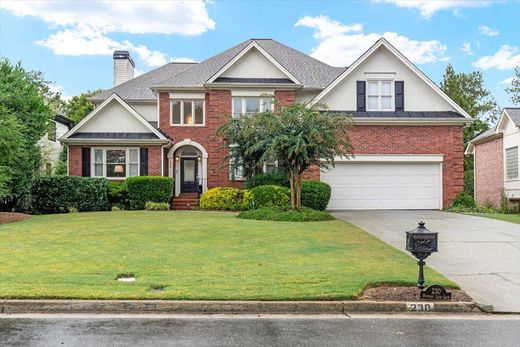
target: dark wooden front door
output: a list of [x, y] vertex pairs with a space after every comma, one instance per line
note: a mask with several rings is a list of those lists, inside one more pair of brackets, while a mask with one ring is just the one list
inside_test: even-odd
[[198, 184], [197, 180], [198, 174], [198, 164], [196, 158], [181, 158], [180, 162], [181, 168], [181, 193], [194, 192], [198, 192]]

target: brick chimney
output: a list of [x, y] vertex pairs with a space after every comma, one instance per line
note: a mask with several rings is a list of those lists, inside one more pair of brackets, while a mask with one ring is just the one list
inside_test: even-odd
[[134, 72], [135, 64], [131, 57], [129, 52], [125, 50], [117, 50], [113, 52], [114, 70], [114, 87], [133, 78], [134, 76]]

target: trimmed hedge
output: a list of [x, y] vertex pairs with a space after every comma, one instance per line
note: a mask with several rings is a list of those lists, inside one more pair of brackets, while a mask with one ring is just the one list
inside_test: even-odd
[[126, 182], [118, 182], [108, 181], [108, 200], [112, 207], [115, 206], [121, 209], [128, 209], [129, 207], [128, 196], [128, 192]]
[[263, 208], [241, 212], [236, 218], [258, 220], [275, 221], [298, 222], [307, 222], [327, 221], [335, 219], [329, 213], [322, 211], [317, 211], [309, 208], [305, 208], [294, 210], [288, 208], [276, 207], [269, 208]]
[[250, 189], [258, 186], [267, 185], [274, 185], [288, 187], [290, 186], [288, 174], [283, 171], [279, 170], [269, 173], [259, 173], [248, 179], [244, 183], [244, 187]]
[[48, 214], [53, 213], [66, 213], [76, 210], [81, 212], [88, 211], [102, 211], [109, 210], [110, 206], [107, 196], [107, 191], [108, 181], [103, 178], [95, 178], [71, 176], [46, 176], [33, 179], [31, 190], [33, 210], [36, 213]]
[[284, 207], [289, 206], [290, 202], [290, 189], [283, 187], [275, 185], [263, 185], [251, 189], [251, 193], [253, 198], [254, 208], [271, 207]]
[[301, 183], [301, 201], [302, 205], [319, 211], [323, 211], [327, 208], [331, 195], [331, 187], [326, 183], [320, 181], [312, 180], [303, 180]]
[[216, 187], [205, 192], [200, 199], [199, 206], [201, 209], [214, 210], [245, 210], [251, 208], [251, 201], [252, 199], [251, 192], [247, 190], [243, 191], [233, 187]]
[[128, 192], [129, 209], [144, 209], [147, 201], [169, 203], [173, 193], [173, 185], [174, 181], [171, 177], [151, 176], [138, 176], [134, 177], [131, 177], [126, 180], [126, 184]]

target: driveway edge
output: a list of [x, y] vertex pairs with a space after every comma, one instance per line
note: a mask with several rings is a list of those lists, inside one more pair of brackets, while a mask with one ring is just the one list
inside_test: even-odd
[[[306, 314], [337, 314], [362, 313], [397, 312], [409, 312], [406, 302], [344, 301], [187, 301], [153, 300], [6, 300], [1, 303], [0, 313], [5, 314], [53, 313], [74, 314], [87, 313], [151, 314], [156, 313], [173, 314]], [[429, 312], [470, 313], [481, 313], [482, 311], [477, 303], [461, 302], [434, 302], [434, 308]]]

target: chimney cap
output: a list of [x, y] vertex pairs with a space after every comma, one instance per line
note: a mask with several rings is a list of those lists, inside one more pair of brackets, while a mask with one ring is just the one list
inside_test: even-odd
[[131, 64], [135, 67], [135, 63], [134, 62], [130, 55], [129, 51], [125, 50], [115, 50], [113, 54], [113, 58], [114, 60], [119, 59], [124, 59], [129, 60]]

